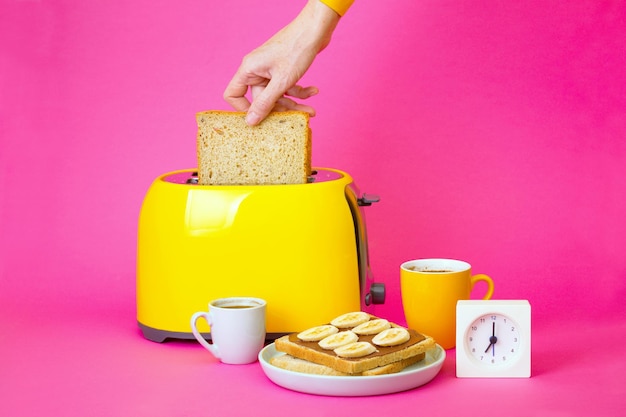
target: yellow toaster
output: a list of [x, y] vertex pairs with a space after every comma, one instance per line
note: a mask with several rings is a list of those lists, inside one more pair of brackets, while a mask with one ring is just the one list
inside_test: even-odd
[[[230, 186], [198, 185], [197, 172], [191, 169], [171, 172], [155, 178], [144, 199], [138, 223], [136, 291], [137, 320], [144, 337], [155, 342], [162, 342], [167, 339], [194, 339], [189, 325], [193, 312], [207, 310], [209, 301], [217, 298], [235, 296], [251, 296], [263, 298], [267, 301], [266, 331], [269, 339], [317, 325], [349, 311], [366, 310], [373, 304], [383, 303], [385, 298], [384, 284], [373, 282], [369, 266], [366, 230], [363, 208], [379, 200], [377, 196], [361, 195], [350, 176], [342, 171], [326, 168], [315, 168], [307, 184], [285, 185], [244, 185]], [[210, 340], [210, 326], [199, 321], [200, 331]]]

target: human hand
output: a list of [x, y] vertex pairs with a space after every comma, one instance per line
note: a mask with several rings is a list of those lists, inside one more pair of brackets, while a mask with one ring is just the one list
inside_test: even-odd
[[[316, 111], [310, 106], [298, 103], [295, 99], [304, 100], [318, 93], [318, 89], [313, 86], [303, 87], [297, 84], [313, 62], [318, 53], [326, 47], [339, 20], [339, 15], [318, 0], [310, 0], [296, 18], [262, 45], [244, 57], [241, 65], [224, 92], [224, 99], [234, 108], [239, 111], [247, 111], [246, 122], [251, 125], [259, 124], [271, 110], [299, 110], [308, 112], [312, 117]], [[251, 103], [246, 96], [250, 89]]]

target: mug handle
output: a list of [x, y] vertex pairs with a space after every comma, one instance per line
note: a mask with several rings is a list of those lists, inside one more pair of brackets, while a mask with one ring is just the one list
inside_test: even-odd
[[470, 281], [472, 290], [476, 282], [482, 281], [486, 282], [488, 287], [487, 290], [486, 294], [482, 298], [483, 300], [487, 300], [491, 298], [493, 294], [494, 289], [494, 285], [493, 281], [488, 275], [482, 274], [477, 274], [472, 276]]
[[220, 359], [219, 350], [217, 345], [208, 343], [200, 333], [196, 327], [196, 323], [199, 318], [204, 318], [211, 327], [212, 323], [211, 316], [210, 312], [195, 312], [192, 316], [190, 321], [192, 332], [197, 341], [210, 352], [218, 359]]

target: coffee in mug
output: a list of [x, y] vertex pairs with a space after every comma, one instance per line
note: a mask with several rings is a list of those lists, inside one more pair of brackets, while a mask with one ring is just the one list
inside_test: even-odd
[[492, 297], [494, 287], [493, 280], [488, 276], [483, 274], [471, 275], [471, 265], [463, 261], [448, 259], [419, 259], [403, 263], [400, 268], [401, 278], [401, 293], [404, 312], [408, 327], [434, 338], [437, 343], [445, 349], [455, 348], [456, 336], [456, 304], [458, 300], [469, 299], [473, 288], [477, 282], [482, 281], [487, 284], [487, 290], [482, 299], [488, 299]]
[[[192, 315], [190, 324], [195, 338], [204, 347], [223, 363], [232, 364], [246, 364], [256, 361], [258, 354], [264, 345], [266, 333], [266, 301], [260, 298], [244, 297], [233, 297], [214, 300], [209, 303], [208, 311], [197, 312]], [[197, 322], [202, 317], [209, 323], [212, 343], [207, 342], [197, 329]]]

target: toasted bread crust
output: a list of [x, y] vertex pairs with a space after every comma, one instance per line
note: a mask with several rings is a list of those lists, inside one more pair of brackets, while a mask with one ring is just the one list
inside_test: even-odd
[[337, 371], [327, 366], [300, 359], [287, 354], [276, 356], [269, 360], [271, 364], [280, 368], [297, 372], [310, 374], [332, 376], [372, 376], [397, 373], [409, 366], [421, 361], [425, 358], [425, 352], [412, 357], [383, 366], [374, 368], [359, 374], [353, 374]]
[[396, 373], [401, 371], [407, 367], [412, 365], [425, 359], [426, 353], [421, 353], [414, 356], [395, 362], [382, 366], [377, 367], [362, 373], [363, 376], [372, 376], [379, 375]]

